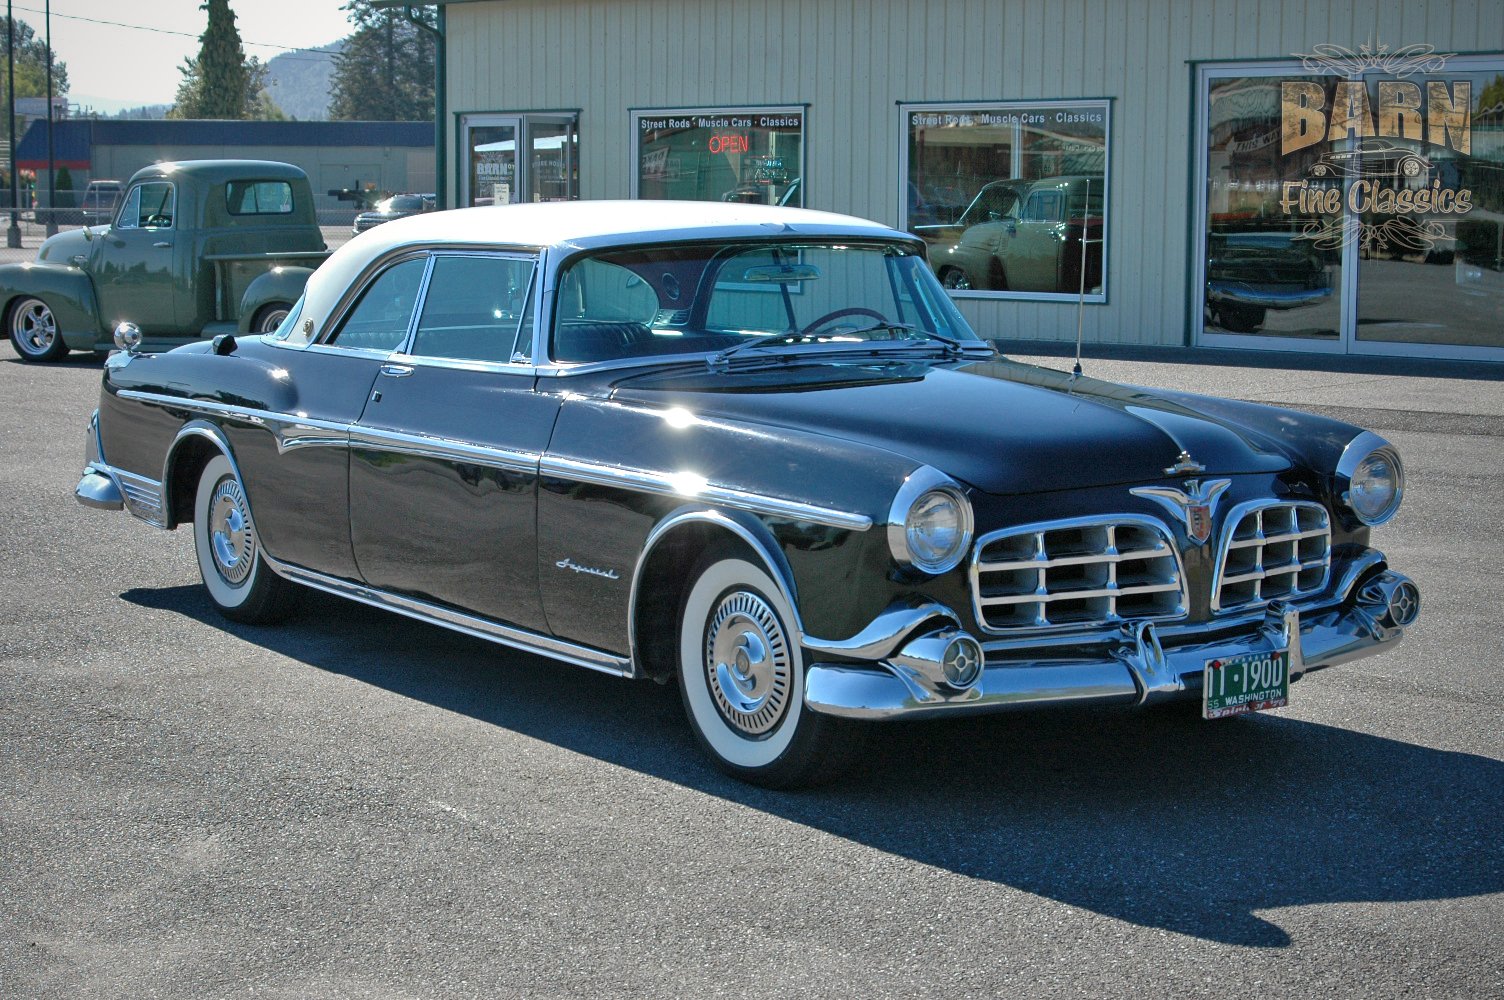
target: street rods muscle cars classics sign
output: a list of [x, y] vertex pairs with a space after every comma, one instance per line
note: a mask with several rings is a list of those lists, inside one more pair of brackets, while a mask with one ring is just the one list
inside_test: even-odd
[[394, 221], [356, 238], [326, 261], [278, 330], [144, 354], [128, 324], [107, 364], [77, 499], [167, 528], [191, 524], [201, 575], [214, 605], [235, 621], [272, 621], [309, 586], [594, 670], [678, 683], [695, 737], [719, 768], [750, 781], [789, 787], [832, 775], [876, 721], [1046, 705], [1197, 701], [1208, 718], [1285, 704], [1292, 679], [1392, 645], [1419, 612], [1418, 590], [1369, 543], [1370, 528], [1393, 517], [1403, 495], [1400, 458], [1381, 437], [1329, 419], [1225, 400], [1120, 386], [1003, 360], [967, 327], [926, 264], [921, 240], [868, 221], [800, 210], [740, 205], [584, 202], [462, 210]]

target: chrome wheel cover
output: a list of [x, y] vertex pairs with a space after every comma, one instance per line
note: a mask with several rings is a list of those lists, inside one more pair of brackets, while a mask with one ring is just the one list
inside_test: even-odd
[[763, 599], [747, 591], [735, 591], [722, 599], [706, 627], [705, 658], [708, 685], [715, 704], [726, 722], [740, 734], [757, 738], [773, 730], [783, 718], [790, 699], [793, 669], [787, 637], [777, 616]]
[[286, 308], [280, 308], [267, 313], [262, 319], [258, 331], [262, 333], [270, 333], [275, 332], [288, 315], [290, 310]]
[[239, 482], [231, 477], [218, 483], [209, 505], [207, 522], [210, 546], [216, 571], [230, 585], [240, 585], [251, 572], [255, 556], [255, 540], [248, 516], [245, 498]]
[[28, 354], [35, 355], [47, 352], [56, 343], [57, 331], [55, 320], [48, 305], [37, 299], [26, 299], [12, 311], [11, 334], [14, 343]]
[[961, 290], [970, 290], [972, 286], [968, 278], [963, 271], [957, 270], [952, 270], [947, 273], [942, 285], [948, 289]]

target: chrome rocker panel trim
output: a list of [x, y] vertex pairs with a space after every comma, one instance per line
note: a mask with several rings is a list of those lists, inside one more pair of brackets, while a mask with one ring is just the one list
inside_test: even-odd
[[630, 659], [550, 637], [436, 604], [371, 588], [343, 579], [322, 574], [276, 560], [263, 551], [261, 555], [269, 568], [287, 580], [485, 640], [612, 675], [629, 678], [636, 676]]
[[856, 664], [813, 663], [806, 667], [805, 705], [814, 712], [846, 718], [872, 720], [973, 713], [1062, 704], [1110, 704], [1141, 705], [1195, 696], [1206, 660], [1259, 651], [1289, 649], [1291, 681], [1311, 672], [1377, 653], [1403, 639], [1404, 625], [1396, 624], [1381, 605], [1382, 594], [1412, 583], [1405, 576], [1385, 570], [1367, 578], [1354, 602], [1314, 611], [1303, 617], [1294, 606], [1275, 601], [1249, 629], [1232, 636], [1164, 648], [1154, 622], [1132, 622], [1099, 654], [1049, 656], [1045, 650], [1020, 648], [1003, 658], [993, 648], [979, 682], [963, 691], [948, 691], [918, 682], [911, 674], [884, 660], [881, 671]]

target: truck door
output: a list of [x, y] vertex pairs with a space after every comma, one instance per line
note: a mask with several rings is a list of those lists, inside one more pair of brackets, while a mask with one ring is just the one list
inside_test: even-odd
[[183, 264], [191, 257], [188, 235], [177, 227], [176, 186], [170, 181], [155, 179], [132, 185], [112, 225], [100, 236], [101, 244], [93, 255], [93, 270], [102, 326], [108, 331], [124, 320], [136, 323], [147, 337], [198, 332], [183, 329], [186, 318], [191, 318], [192, 274]]

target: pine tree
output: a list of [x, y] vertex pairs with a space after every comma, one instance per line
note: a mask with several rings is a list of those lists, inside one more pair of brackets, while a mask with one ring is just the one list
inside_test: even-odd
[[246, 59], [228, 0], [206, 0], [199, 8], [208, 12], [207, 26], [200, 38], [201, 46], [197, 57], [185, 60], [180, 70], [183, 77], [168, 118], [265, 119], [281, 119], [285, 117], [265, 92], [266, 67], [256, 58]]
[[431, 34], [410, 23], [398, 10], [372, 8], [367, 0], [353, 0], [345, 6], [358, 29], [348, 38], [344, 50], [335, 56], [335, 68], [331, 91], [330, 119], [338, 120], [430, 121], [434, 113], [434, 43]]

